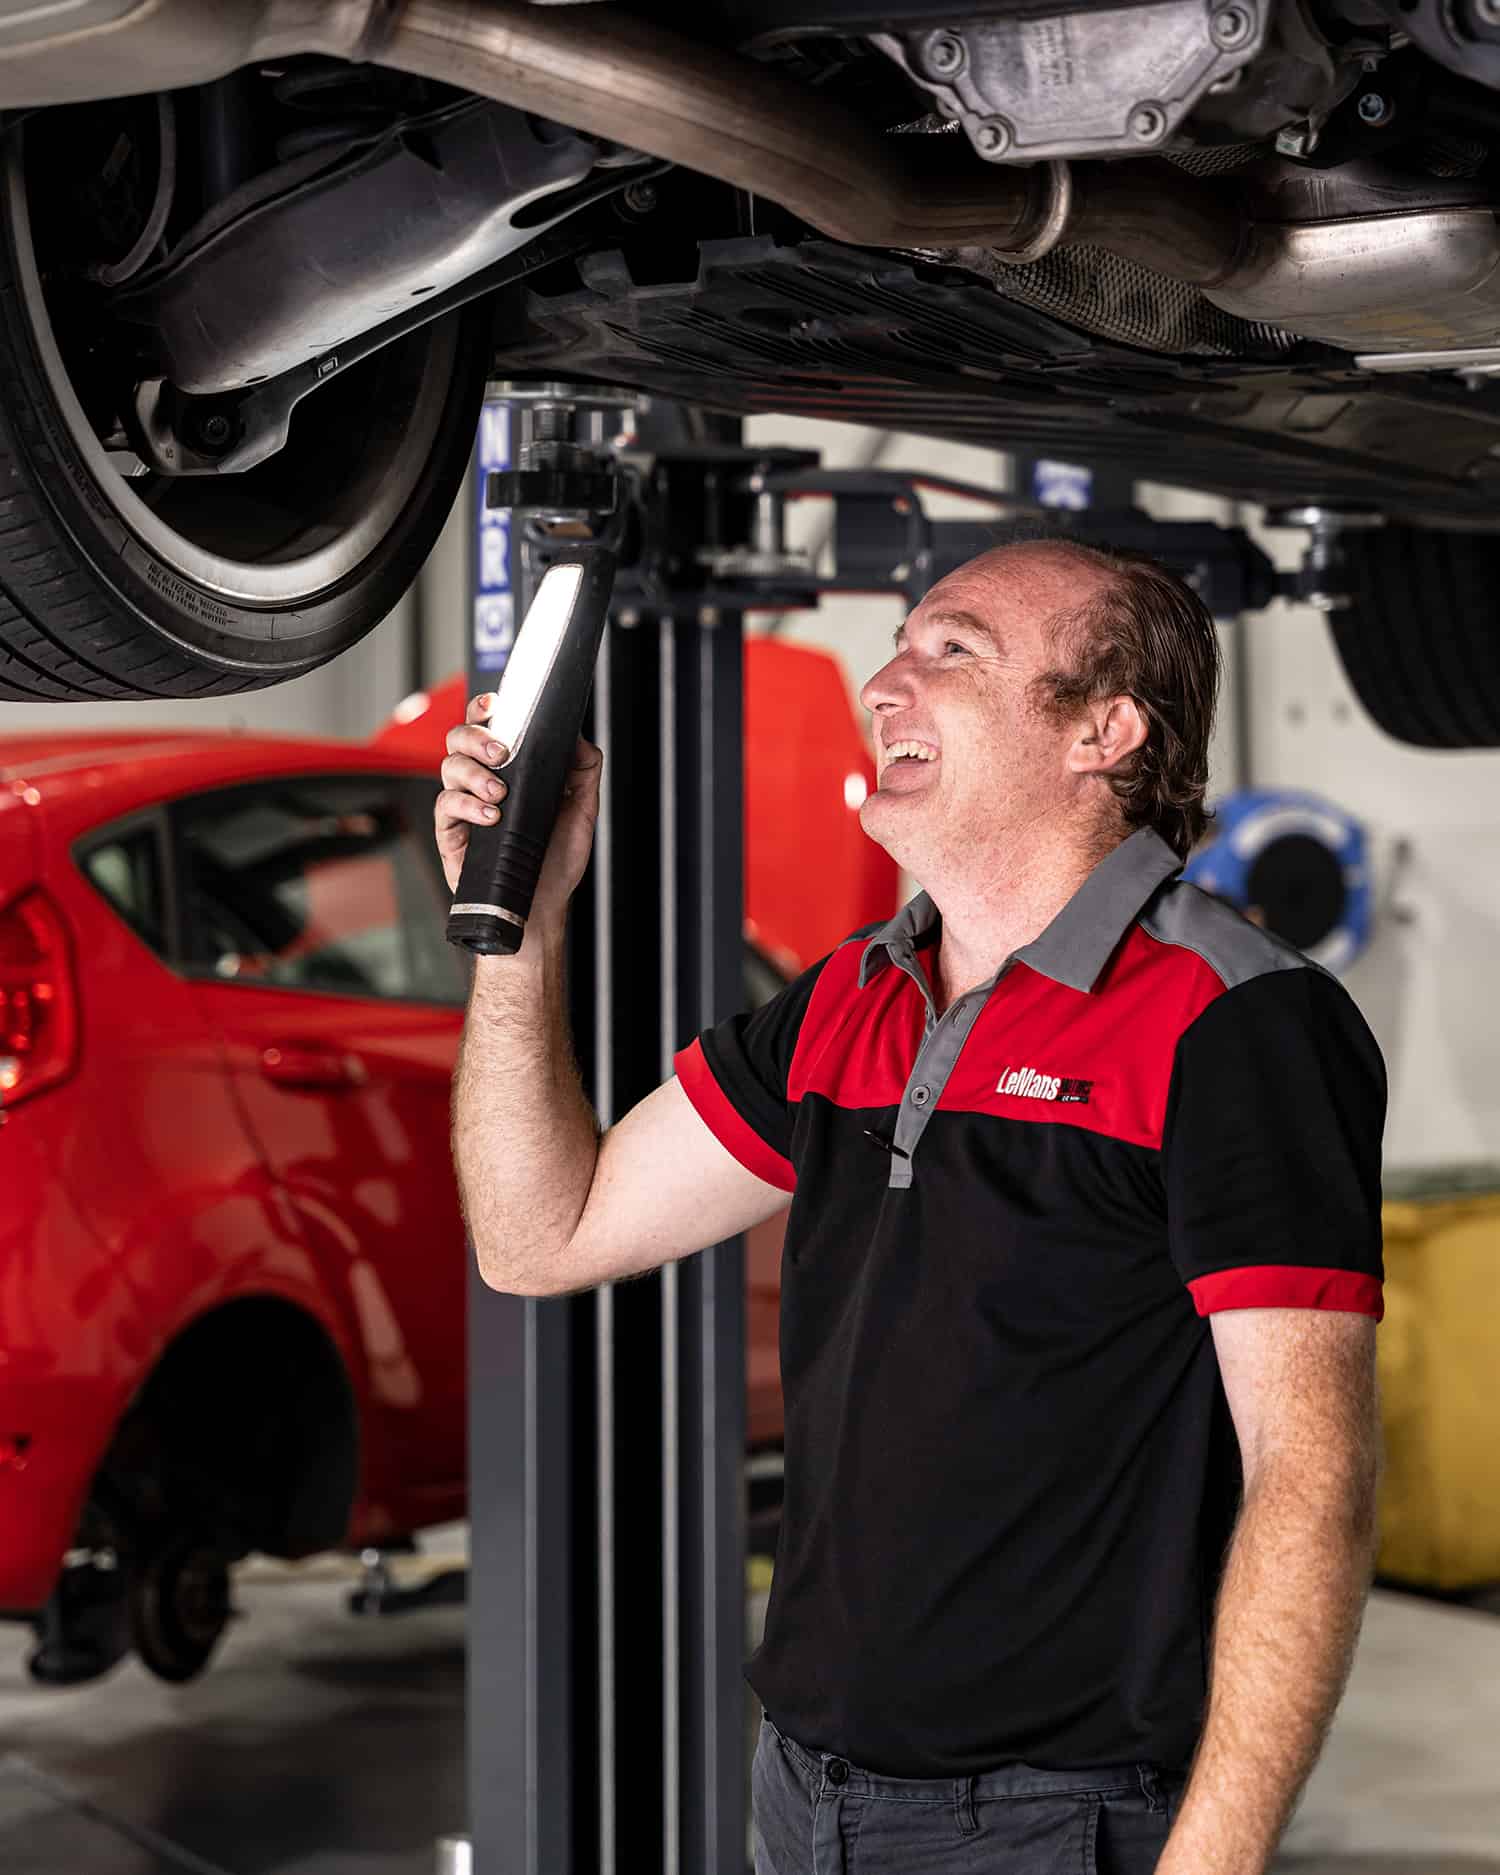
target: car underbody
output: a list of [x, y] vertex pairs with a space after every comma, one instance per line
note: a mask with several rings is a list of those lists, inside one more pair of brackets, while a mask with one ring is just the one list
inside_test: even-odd
[[[1500, 237], [1489, 205], [1500, 114], [1500, 30], [1484, 11], [1390, 0], [1181, 0], [1060, 8], [811, 5], [701, 7], [694, 40], [661, 17], [607, 3], [291, 7], [278, 0], [133, 6], [97, 0], [65, 43], [0, 8], [0, 95], [14, 111], [68, 98], [72, 180], [82, 186], [97, 125], [139, 143], [143, 198], [152, 136], [176, 150], [176, 201], [110, 202], [115, 218], [163, 221], [144, 254], [67, 256], [119, 335], [110, 373], [121, 426], [152, 471], [236, 472], [284, 439], [289, 411], [368, 345], [482, 289], [495, 295], [498, 367], [634, 385], [736, 409], [792, 409], [1024, 447], [1071, 448], [1267, 501], [1312, 498], [1485, 524], [1499, 474], [1500, 401], [1479, 374], [1500, 327]], [[102, 113], [94, 93], [155, 89], [167, 78], [169, 103]], [[273, 145], [243, 129], [281, 112]]]
[[[429, 543], [483, 379], [549, 379], [638, 390], [730, 412], [788, 411], [1076, 457], [1248, 500], [1429, 529], [1492, 530], [1500, 481], [1500, 0], [1144, 0], [1027, 5], [850, 0], [718, 0], [695, 10], [499, 0], [75, 0], [62, 32], [53, 11], [0, 0], [0, 147], [11, 306], [31, 340], [21, 365], [81, 464], [73, 479], [104, 532], [88, 554], [111, 617], [133, 605], [186, 654], [157, 678], [157, 694], [191, 694], [195, 671], [244, 672], [217, 685], [274, 682], [336, 654], [392, 603], [394, 566], [342, 606], [383, 542], [402, 569]], [[0, 695], [93, 694], [15, 643]], [[142, 585], [107, 557], [122, 527], [151, 562]], [[96, 693], [131, 694], [113, 667]]]

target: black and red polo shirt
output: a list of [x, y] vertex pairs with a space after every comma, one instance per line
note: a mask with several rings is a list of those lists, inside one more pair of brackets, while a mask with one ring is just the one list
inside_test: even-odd
[[803, 1743], [892, 1776], [963, 1776], [1010, 1761], [1069, 1768], [1143, 1761], [1185, 1768], [1201, 1727], [1214, 1596], [1242, 1482], [1207, 1316], [1220, 1308], [1269, 1306], [1381, 1312], [1380, 1151], [1386, 1086], [1379, 1050], [1346, 991], [1306, 958], [1176, 877], [1181, 862], [1155, 832], [1140, 830], [1103, 860], [1043, 934], [936, 1018], [930, 985], [941, 920], [924, 894], [881, 929], [853, 936], [761, 1009], [711, 1028], [677, 1058], [681, 1086], [718, 1139], [750, 1170], [793, 1194], [782, 1269], [781, 1360], [786, 1409], [784, 1514], [763, 1643], [746, 1666], [749, 1681], [776, 1724]]

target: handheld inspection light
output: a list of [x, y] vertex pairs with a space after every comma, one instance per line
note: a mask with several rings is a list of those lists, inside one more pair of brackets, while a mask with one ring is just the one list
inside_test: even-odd
[[514, 953], [521, 945], [536, 886], [571, 767], [609, 606], [617, 555], [610, 548], [587, 545], [547, 568], [521, 626], [497, 691], [487, 728], [508, 753], [495, 772], [509, 784], [499, 825], [472, 827], [446, 931], [448, 941], [483, 955]]

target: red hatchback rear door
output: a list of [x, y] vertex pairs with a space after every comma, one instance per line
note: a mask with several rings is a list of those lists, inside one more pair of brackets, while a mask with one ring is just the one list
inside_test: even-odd
[[297, 1206], [301, 1231], [350, 1296], [369, 1367], [372, 1449], [367, 1487], [393, 1521], [420, 1524], [458, 1513], [464, 1490], [465, 1248], [449, 1145], [449, 1094], [466, 990], [464, 963], [443, 937], [445, 906], [429, 838], [434, 785], [414, 775], [278, 776], [195, 796], [172, 808], [183, 956], [198, 1006], [224, 1042], [233, 1085], [265, 1164]]

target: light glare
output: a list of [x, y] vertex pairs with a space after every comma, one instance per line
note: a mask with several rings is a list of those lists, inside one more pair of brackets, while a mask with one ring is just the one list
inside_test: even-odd
[[578, 562], [549, 567], [524, 618], [502, 676], [487, 727], [513, 758], [519, 751], [572, 616], [584, 570]]

